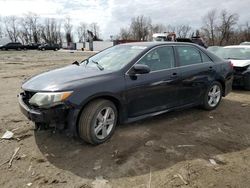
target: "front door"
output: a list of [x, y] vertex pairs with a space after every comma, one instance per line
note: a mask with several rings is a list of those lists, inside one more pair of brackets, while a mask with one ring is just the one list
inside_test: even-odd
[[178, 91], [177, 87], [179, 80], [179, 75], [177, 68], [175, 68], [175, 59], [173, 47], [169, 46], [160, 46], [162, 47], [157, 47], [151, 50], [136, 63], [146, 65], [151, 69], [150, 73], [133, 76], [126, 74], [125, 78], [127, 90], [126, 97], [128, 105], [128, 117], [134, 117], [146, 114], [160, 111], [177, 106], [178, 106]]

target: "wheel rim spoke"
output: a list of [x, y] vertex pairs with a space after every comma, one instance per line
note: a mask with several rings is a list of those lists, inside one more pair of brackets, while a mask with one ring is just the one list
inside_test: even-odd
[[98, 133], [102, 130], [103, 126], [103, 124], [99, 124], [95, 129], [96, 136], [97, 134], [98, 136]]
[[215, 94], [216, 97], [220, 96], [220, 91], [217, 91]]
[[114, 123], [114, 119], [112, 117], [111, 119], [107, 119], [106, 122], [107, 125], [110, 125]]
[[107, 126], [103, 126], [102, 129], [102, 135], [104, 139], [106, 137], [108, 133], [107, 132]]
[[99, 121], [100, 122], [102, 122], [104, 118], [102, 114], [100, 113], [98, 113], [97, 118]]
[[213, 95], [216, 91], [217, 89], [217, 86], [214, 86], [212, 90]]
[[211, 105], [213, 101], [213, 97], [210, 97], [209, 101], [207, 102]]
[[104, 115], [104, 120], [107, 120], [111, 112], [111, 109], [109, 108], [107, 108]]
[[208, 94], [209, 97], [212, 97], [213, 95], [210, 91]]

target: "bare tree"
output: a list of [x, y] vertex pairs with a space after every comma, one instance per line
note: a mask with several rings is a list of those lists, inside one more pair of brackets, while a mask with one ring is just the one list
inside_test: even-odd
[[120, 31], [119, 38], [123, 40], [127, 40], [132, 39], [131, 34], [128, 28], [121, 28]]
[[166, 27], [162, 24], [152, 24], [151, 28], [151, 32], [154, 33], [161, 33], [166, 32]]
[[205, 36], [205, 38], [209, 41], [207, 41], [209, 45], [213, 45], [214, 47], [215, 43], [215, 36], [216, 28], [218, 27], [217, 24], [217, 13], [216, 9], [210, 11], [203, 17], [203, 21], [204, 25], [202, 27], [202, 32]]
[[178, 25], [176, 28], [176, 33], [177, 37], [182, 38], [187, 38], [190, 34], [192, 28], [188, 25]]
[[5, 17], [4, 21], [5, 25], [6, 32], [9, 38], [12, 42], [17, 42], [18, 40], [19, 34], [20, 34], [19, 30], [18, 19], [16, 16], [8, 16], [10, 17]]
[[152, 24], [149, 31], [148, 40], [152, 41], [151, 40], [154, 38], [152, 37], [154, 33], [162, 33], [166, 32], [167, 28], [166, 30], [166, 26], [162, 25], [164, 24], [159, 23], [155, 24]]
[[59, 43], [61, 44], [62, 42], [61, 25], [60, 21], [53, 18], [47, 18], [42, 25], [39, 26], [39, 28], [41, 31], [41, 38], [42, 38], [44, 42], [52, 44]]
[[176, 32], [176, 27], [171, 25], [167, 25], [166, 27], [166, 31], [169, 32]]
[[81, 22], [78, 27], [77, 29], [77, 33], [79, 42], [83, 42], [87, 40], [87, 24], [83, 22]]
[[3, 30], [2, 17], [0, 15], [0, 38], [3, 38], [4, 33], [3, 35]]
[[250, 26], [248, 22], [246, 22], [245, 26], [244, 24], [243, 35], [243, 41], [250, 41]]
[[100, 37], [100, 28], [97, 23], [91, 23], [89, 26], [90, 31], [92, 32], [96, 39], [99, 39]]
[[28, 13], [30, 14], [26, 15], [26, 20], [28, 21], [26, 21], [30, 31], [30, 42], [32, 42], [36, 43], [40, 42], [40, 32], [38, 27], [39, 23], [37, 22], [39, 22], [39, 18], [37, 14], [33, 13]]
[[224, 9], [221, 13], [220, 18], [220, 22], [221, 22], [219, 26], [218, 25], [218, 30], [220, 34], [220, 38], [219, 45], [224, 45], [229, 44], [229, 41], [230, 37], [233, 33], [233, 27], [236, 25], [239, 18], [238, 14], [230, 13], [225, 10]]
[[73, 43], [73, 37], [72, 33], [73, 25], [72, 26], [70, 17], [66, 17], [64, 24], [65, 36], [66, 34], [66, 39], [68, 46], [72, 41]]
[[141, 16], [133, 17], [131, 21], [130, 30], [132, 35], [135, 40], [139, 40], [146, 41], [150, 33], [151, 23], [151, 18], [149, 17], [144, 17], [142, 14]]

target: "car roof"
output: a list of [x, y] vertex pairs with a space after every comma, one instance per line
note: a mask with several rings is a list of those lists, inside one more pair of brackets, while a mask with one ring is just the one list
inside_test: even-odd
[[250, 48], [250, 45], [232, 45], [230, 46], [226, 46], [223, 48]]
[[166, 41], [164, 42], [138, 42], [124, 43], [119, 45], [123, 45], [138, 46], [152, 47], [162, 45], [192, 45], [197, 46], [196, 44], [188, 42], [170, 42]]

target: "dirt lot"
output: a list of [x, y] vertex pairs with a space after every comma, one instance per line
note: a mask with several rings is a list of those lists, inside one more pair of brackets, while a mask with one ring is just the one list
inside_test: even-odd
[[[40, 52], [36, 51], [16, 52], [0, 52], [0, 137], [7, 130], [13, 130], [14, 138], [10, 140], [0, 140], [0, 187], [75, 187], [80, 188], [101, 187], [136, 187], [140, 188], [153, 187], [240, 187], [245, 188], [250, 186], [250, 92], [239, 90], [235, 90], [223, 100], [219, 108], [214, 111], [209, 112], [196, 108], [170, 113], [135, 123], [119, 126], [111, 140], [102, 145], [94, 147], [86, 144], [76, 139], [68, 137], [63, 133], [48, 131], [34, 132], [33, 123], [29, 121], [20, 113], [16, 96], [20, 90], [22, 80], [32, 75], [69, 64], [74, 61], [83, 59], [90, 54], [86, 53], [51, 52]], [[12, 157], [14, 149], [20, 147], [11, 167], [6, 162]]]

